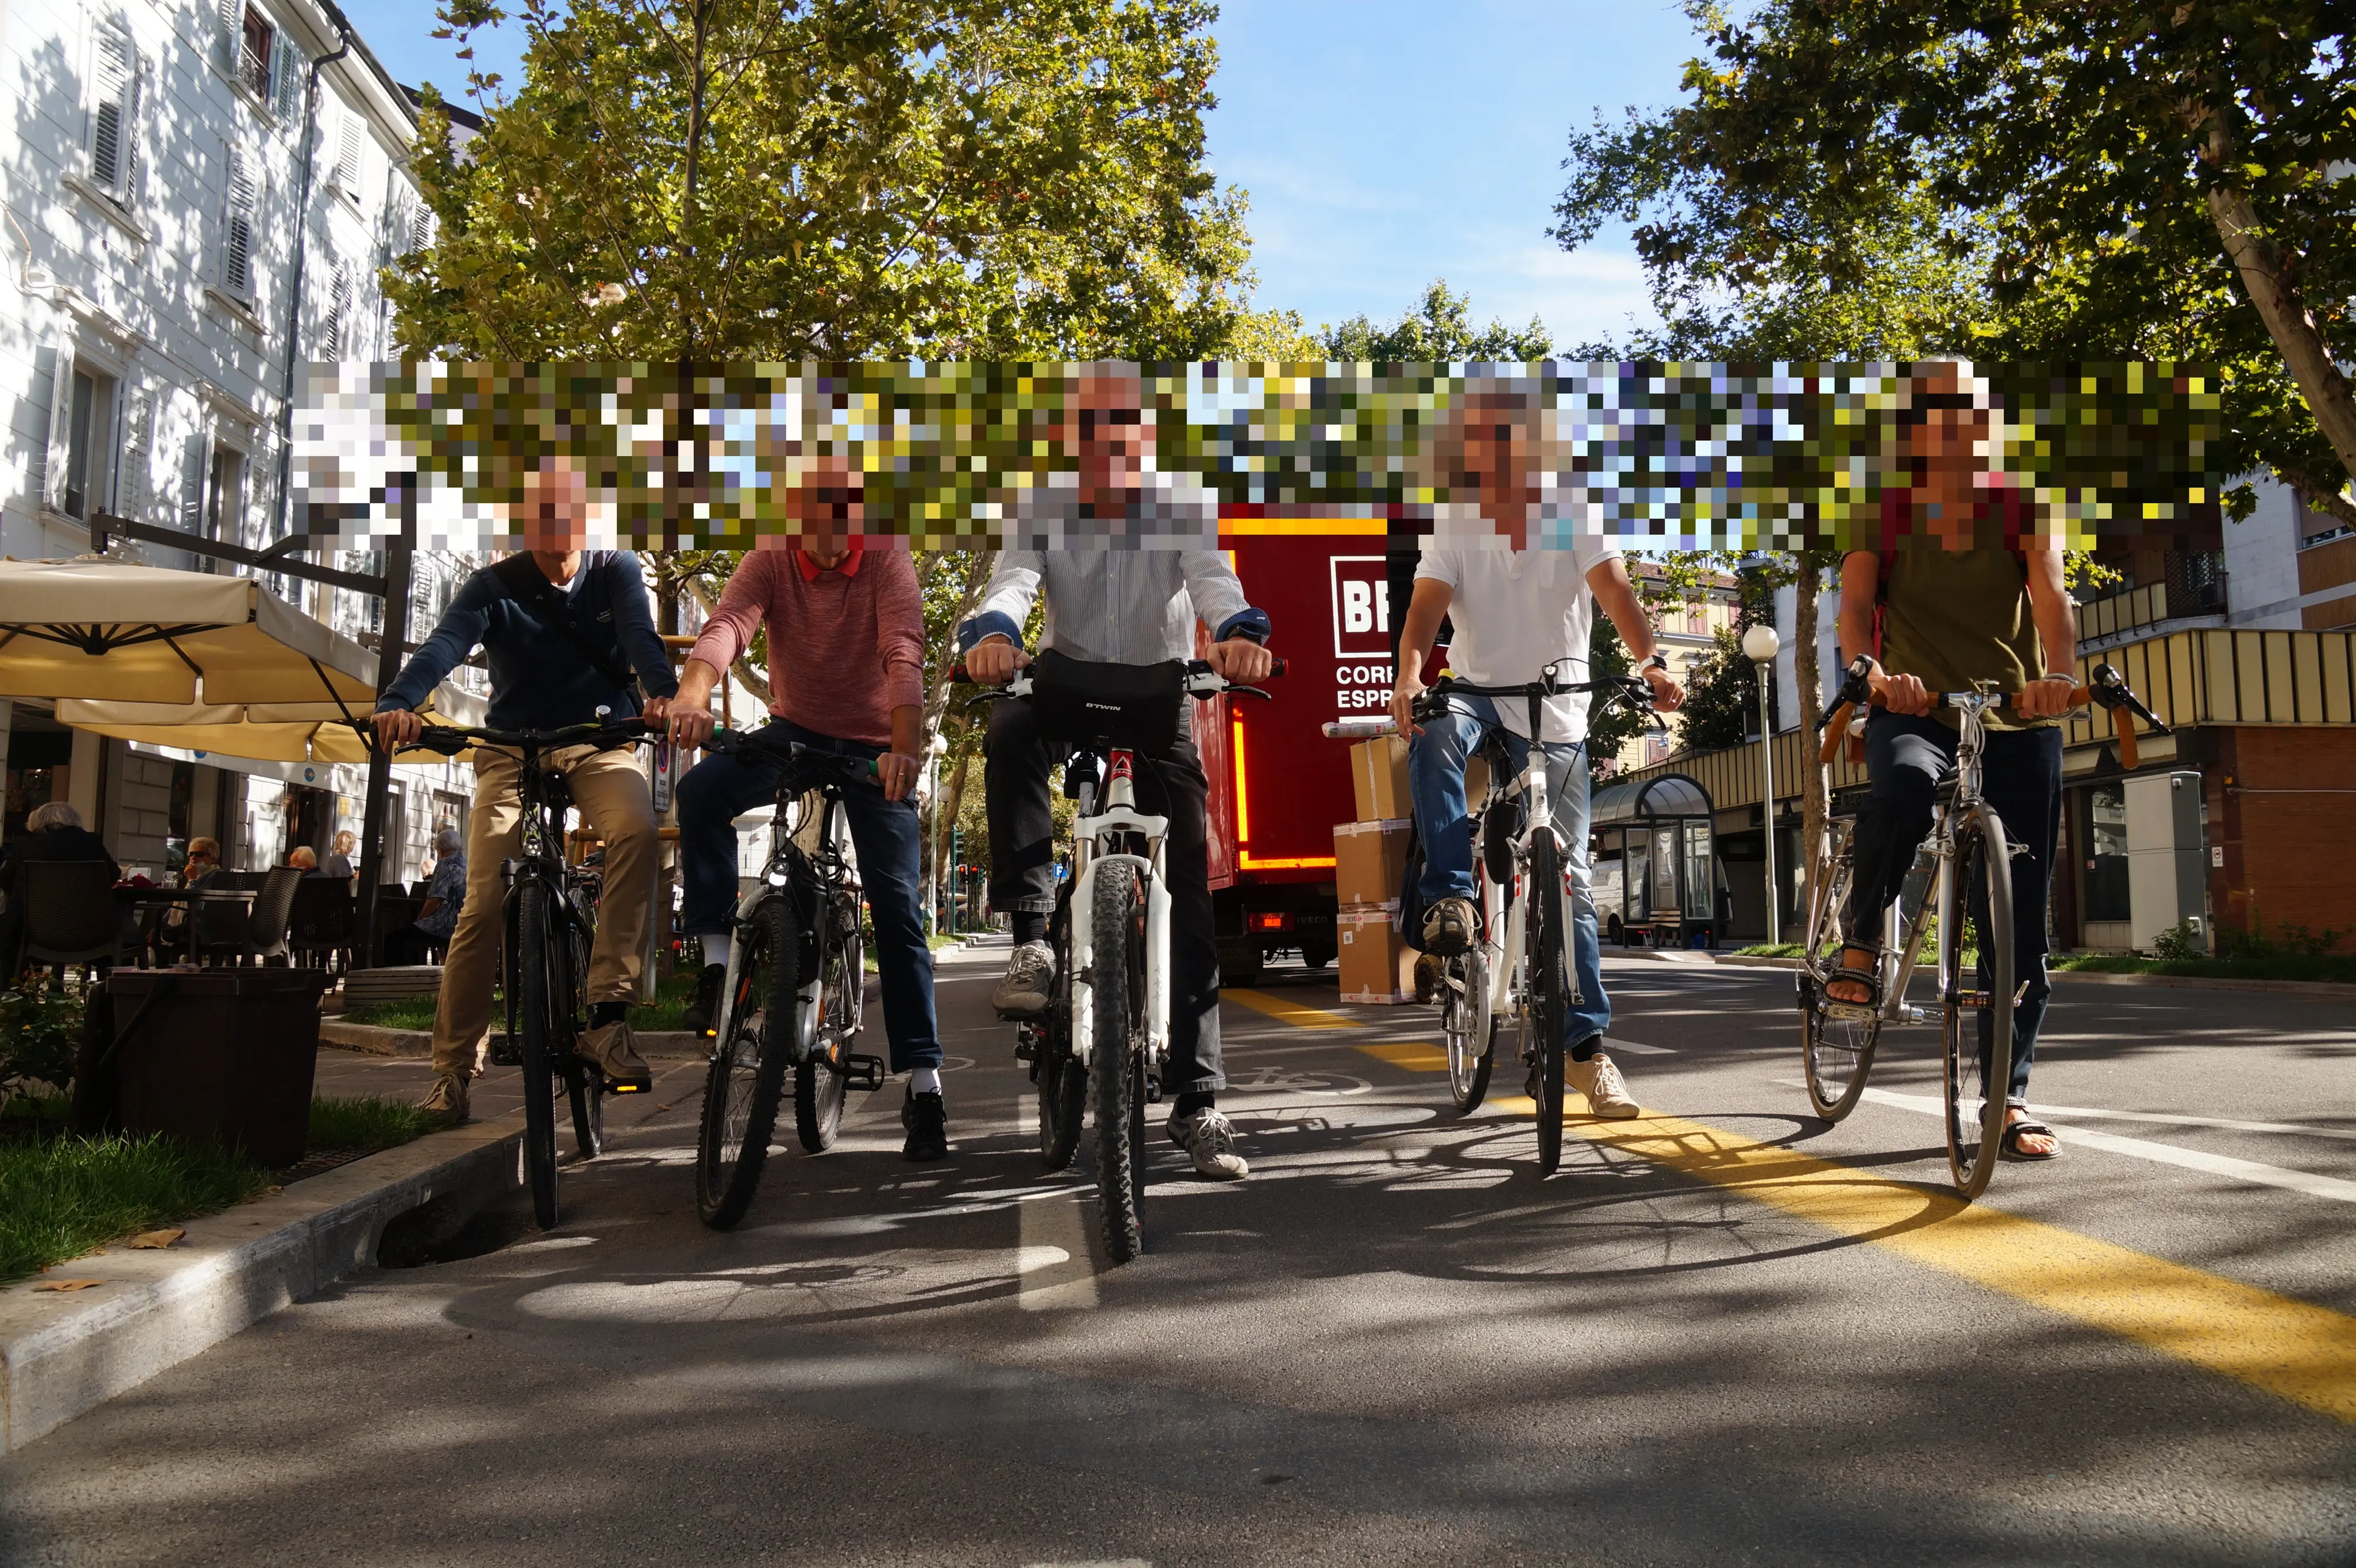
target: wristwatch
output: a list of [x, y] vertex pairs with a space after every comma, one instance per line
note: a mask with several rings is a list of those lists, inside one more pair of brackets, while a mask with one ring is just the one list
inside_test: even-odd
[[1654, 655], [1641, 665], [1639, 669], [1657, 669], [1666, 672], [1669, 667], [1668, 661], [1664, 652], [1657, 650]]

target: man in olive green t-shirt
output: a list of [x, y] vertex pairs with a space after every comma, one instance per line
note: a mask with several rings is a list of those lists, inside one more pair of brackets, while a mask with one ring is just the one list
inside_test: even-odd
[[[1901, 549], [1852, 552], [1843, 559], [1838, 634], [1844, 660], [1875, 650], [1875, 608], [1881, 608], [1880, 639], [1870, 683], [1887, 705], [1873, 712], [1865, 735], [1869, 789], [1854, 832], [1855, 876], [1843, 964], [1869, 973], [1884, 918], [1932, 825], [1935, 786], [1954, 763], [1958, 715], [1932, 710], [1932, 694], [1993, 682], [2009, 700], [1984, 714], [1983, 793], [2022, 853], [2013, 859], [2014, 976], [2023, 983], [2014, 1012], [2013, 1057], [2002, 1153], [2014, 1159], [2052, 1159], [2061, 1150], [2051, 1131], [2027, 1118], [2027, 1086], [2050, 986], [2045, 969], [2047, 907], [2060, 823], [2062, 740], [2058, 719], [2068, 709], [2076, 654], [2075, 610], [2065, 588], [2062, 551], [2036, 539], [2027, 498], [1991, 481], [1983, 452], [1991, 419], [1984, 399], [1966, 390], [1959, 366], [1938, 363], [1918, 378], [1902, 417], [1913, 483], [1890, 500], [1884, 534]], [[1826, 997], [1849, 1004], [1876, 1000], [1869, 979], [1831, 981]]]

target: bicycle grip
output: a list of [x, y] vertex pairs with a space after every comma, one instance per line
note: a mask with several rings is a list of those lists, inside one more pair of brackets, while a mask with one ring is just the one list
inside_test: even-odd
[[1819, 763], [1827, 766], [1832, 765], [1846, 737], [1854, 704], [1845, 703], [1837, 705], [1825, 729], [1819, 753]]
[[2133, 726], [2133, 715], [2126, 713], [2114, 713], [2119, 761], [2123, 771], [2133, 772], [2138, 766], [2138, 748]]

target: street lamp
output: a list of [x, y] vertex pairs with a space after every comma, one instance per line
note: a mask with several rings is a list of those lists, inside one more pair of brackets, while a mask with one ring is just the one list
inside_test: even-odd
[[1770, 678], [1780, 646], [1780, 638], [1773, 627], [1762, 624], [1749, 628], [1740, 641], [1743, 654], [1754, 661], [1757, 671], [1762, 733], [1762, 789], [1765, 856], [1764, 870], [1768, 941], [1772, 944], [1780, 940], [1779, 897], [1773, 843], [1775, 804], [1772, 768], [1772, 733], [1770, 714]]

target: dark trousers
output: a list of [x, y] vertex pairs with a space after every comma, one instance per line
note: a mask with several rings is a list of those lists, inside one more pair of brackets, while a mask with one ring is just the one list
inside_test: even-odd
[[[843, 805], [874, 930], [886, 1031], [894, 1072], [940, 1063], [932, 963], [921, 912], [921, 835], [915, 800], [888, 801], [878, 789], [846, 786]], [[787, 741], [836, 755], [873, 758], [884, 747], [821, 736], [783, 720], [774, 720], [756, 734], [763, 743], [731, 755], [709, 754], [680, 779], [676, 789], [683, 878], [682, 934], [716, 935], [730, 931], [738, 897], [739, 872], [734, 817], [775, 800], [788, 765], [783, 747]]]
[[[2019, 998], [2013, 1012], [2013, 1054], [2008, 1101], [2024, 1104], [2037, 1039], [2051, 988], [2046, 972], [2048, 903], [2060, 826], [2062, 739], [2058, 726], [2034, 730], [1986, 730], [1982, 764], [1984, 798], [2000, 818], [2010, 844], [2027, 848], [2011, 861], [2014, 934], [2013, 977]], [[1868, 943], [1879, 943], [1886, 910], [1897, 897], [1920, 845], [1931, 830], [1937, 784], [1954, 768], [1957, 733], [1935, 720], [1877, 710], [1869, 723], [1865, 740], [1870, 790], [1858, 816], [1854, 840], [1855, 880], [1848, 909], [1848, 932]], [[1984, 959], [1976, 978], [1984, 990], [1989, 978]]]
[[[1135, 786], [1139, 811], [1168, 819], [1164, 862], [1171, 897], [1171, 1055], [1162, 1087], [1165, 1093], [1210, 1092], [1225, 1087], [1217, 1012], [1219, 975], [1207, 863], [1206, 818], [1207, 780], [1183, 719], [1176, 742], [1162, 757], [1136, 757]], [[985, 773], [991, 849], [990, 897], [993, 909], [1051, 914], [1056, 900], [1049, 774], [1069, 750], [1040, 740], [1027, 703], [1008, 699], [995, 703], [987, 739]]]

